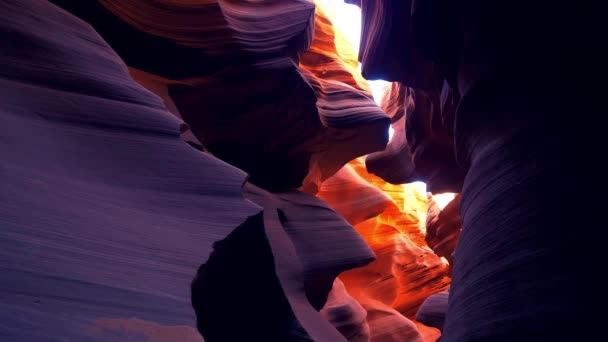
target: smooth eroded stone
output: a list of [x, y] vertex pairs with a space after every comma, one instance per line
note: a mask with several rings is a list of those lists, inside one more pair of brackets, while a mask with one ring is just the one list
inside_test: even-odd
[[[55, 0], [58, 4], [91, 23], [125, 61], [131, 67], [163, 79], [169, 96], [196, 139], [206, 151], [248, 173], [250, 182], [269, 191], [278, 192], [302, 187], [309, 193], [316, 192], [320, 183], [336, 172], [349, 161], [364, 154], [385, 149], [389, 120], [374, 102], [366, 82], [357, 70], [357, 62], [352, 48], [334, 28], [327, 16], [310, 1], [273, 0], [260, 3], [221, 0], [200, 2], [169, 0], [141, 4], [137, 1], [117, 1], [113, 0], [72, 2]], [[135, 78], [147, 87], [151, 83]]]
[[[343, 271], [369, 263], [374, 259], [374, 255], [354, 229], [337, 214], [317, 198], [309, 194], [297, 191], [277, 194], [272, 194], [251, 184], [246, 184], [246, 197], [264, 208], [264, 212], [250, 219], [225, 239], [215, 244], [209, 260], [201, 266], [192, 286], [192, 304], [197, 314], [199, 330], [208, 341], [239, 341], [244, 339], [278, 341], [345, 341], [345, 337], [318, 312], [325, 305], [337, 275]], [[271, 314], [258, 314], [262, 310]]]
[[[192, 284], [192, 306], [196, 312], [198, 329], [208, 342], [219, 341], [240, 341], [251, 339], [274, 341], [312, 340], [297, 320], [276, 274], [274, 257], [264, 229], [264, 214], [259, 214], [247, 220], [225, 239], [215, 244], [214, 250], [207, 262], [201, 265]], [[258, 310], [263, 310], [265, 314], [259, 314]]]
[[207, 259], [214, 242], [224, 238], [249, 217], [260, 212], [261, 208], [243, 198], [242, 189], [246, 176], [244, 172], [193, 148], [180, 139], [181, 122], [166, 110], [161, 100], [132, 80], [124, 63], [89, 25], [47, 1], [0, 2], [0, 10], [5, 16], [0, 22], [1, 50], [0, 99], [0, 174], [3, 180], [0, 186], [0, 265], [3, 275], [0, 279], [0, 334], [7, 340], [44, 340], [131, 341], [145, 337], [147, 327], [132, 330], [119, 328], [97, 334], [100, 320], [106, 322], [127, 317], [136, 319], [146, 325], [171, 330], [170, 336], [176, 340], [191, 340], [195, 318], [189, 302], [189, 284], [199, 264]]
[[433, 195], [429, 196], [429, 205], [426, 222], [426, 234], [425, 239], [430, 247], [438, 256], [445, 257], [451, 265], [453, 261], [453, 255], [462, 226], [462, 222], [459, 214], [460, 200], [459, 193], [455, 198], [442, 209], [438, 205], [433, 199]]
[[315, 194], [321, 183], [334, 174], [348, 162], [363, 155], [385, 149], [388, 139], [388, 127], [390, 120], [374, 101], [369, 86], [360, 73], [353, 48], [341, 32], [334, 27], [327, 13], [325, 1], [317, 0], [315, 15], [315, 32], [311, 46], [300, 58], [300, 68], [316, 95], [319, 116], [324, 127], [323, 137], [320, 143], [321, 147], [311, 158], [311, 169], [304, 182], [303, 190]]
[[363, 306], [367, 311], [368, 319], [368, 323], [370, 327], [371, 342], [425, 342], [416, 324], [411, 320], [405, 317], [399, 312], [384, 304], [377, 301], [362, 299]]
[[334, 175], [322, 183], [320, 190], [316, 195], [325, 201], [351, 224], [356, 224], [377, 216], [393, 204], [391, 198], [381, 190], [370, 184], [355, 172], [350, 165], [346, 165]]
[[438, 293], [437, 293], [430, 296], [423, 302], [415, 316], [416, 320], [428, 326], [437, 328], [441, 330], [444, 324], [448, 306], [448, 301], [449, 291], [443, 291]]
[[[339, 193], [339, 186], [344, 194], [353, 193], [353, 196], [327, 196], [323, 190], [319, 193], [329, 204], [338, 208], [359, 208], [357, 200], [368, 196], [370, 186], [380, 190], [389, 196], [388, 204], [382, 212], [373, 217], [355, 224], [355, 228], [375, 253], [378, 258], [367, 266], [347, 271], [340, 276], [349, 292], [357, 299], [366, 298], [375, 300], [395, 309], [406, 317], [413, 318], [419, 306], [428, 296], [445, 289], [449, 286], [448, 265], [429, 248], [425, 240], [424, 227], [424, 220], [427, 209], [427, 198], [412, 186], [392, 185], [373, 175], [366, 172], [361, 157], [347, 165], [369, 184], [365, 187], [351, 178], [344, 178], [342, 183], [330, 183], [333, 193]], [[346, 218], [358, 217], [350, 214]]]
[[393, 82], [400, 82], [410, 87], [427, 88], [430, 74], [437, 72], [436, 66], [424, 57], [416, 46], [411, 28], [412, 20], [411, 16], [412, 0], [388, 0], [384, 1], [361, 1], [362, 16], [361, 37], [361, 45], [359, 53], [359, 60], [362, 64], [362, 74], [366, 79], [375, 80], [380, 79]]
[[378, 176], [387, 182], [394, 184], [403, 184], [412, 182], [418, 180], [409, 145], [406, 137], [405, 124], [405, 116], [410, 115], [414, 108], [413, 98], [411, 95], [411, 90], [399, 83], [395, 82], [385, 87], [381, 103], [381, 107], [391, 119], [391, 126], [394, 132], [392, 138], [388, 143], [384, 151], [376, 152], [370, 154], [366, 157], [365, 162], [366, 167], [369, 172]]
[[366, 320], [367, 314], [366, 310], [362, 307], [360, 303], [351, 296], [346, 290], [339, 278], [336, 278], [326, 304], [321, 312], [326, 319], [350, 342], [366, 342], [370, 341], [370, 331], [369, 326]]
[[[297, 254], [298, 262], [301, 266], [301, 277], [309, 304], [317, 310], [322, 308], [333, 285], [335, 279], [341, 272], [366, 265], [375, 260], [375, 255], [358, 233], [351, 225], [319, 198], [304, 192], [296, 190], [272, 194], [249, 184], [246, 187], [246, 197], [255, 203], [265, 208], [266, 211], [277, 212], [281, 229]], [[280, 250], [281, 246], [271, 245]], [[276, 255], [283, 260], [287, 260], [280, 255]]]

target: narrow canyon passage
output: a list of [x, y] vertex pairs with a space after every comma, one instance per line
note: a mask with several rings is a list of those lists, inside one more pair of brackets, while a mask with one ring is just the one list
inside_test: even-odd
[[[0, 177], [0, 341], [332, 341], [381, 342], [597, 340], [590, 317], [586, 268], [571, 265], [574, 256], [587, 255], [589, 234], [577, 234], [579, 226], [595, 226], [594, 216], [582, 202], [587, 190], [582, 181], [599, 182], [575, 146], [580, 130], [565, 119], [585, 103], [575, 88], [563, 97], [563, 86], [582, 83], [569, 71], [581, 65], [563, 54], [564, 38], [577, 32], [561, 24], [569, 8], [534, 0], [523, 11], [506, 2], [422, 0], [78, 0], [0, 0]], [[591, 271], [600, 258], [586, 256]], [[575, 179], [581, 186], [561, 186]]]

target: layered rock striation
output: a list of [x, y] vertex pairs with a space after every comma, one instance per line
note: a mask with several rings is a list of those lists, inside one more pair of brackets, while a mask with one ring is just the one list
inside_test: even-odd
[[[248, 172], [250, 182], [273, 192], [301, 187], [307, 177], [305, 188], [313, 192], [318, 188], [318, 183], [330, 176], [350, 160], [367, 153], [383, 149], [387, 140], [388, 118], [374, 103], [362, 77], [356, 69], [354, 56], [338, 52], [340, 45], [335, 42], [335, 31], [321, 9], [309, 1], [272, 1], [258, 5], [245, 1], [214, 1], [195, 3], [187, 1], [160, 1], [140, 6], [138, 1], [86, 1], [77, 3], [57, 0], [59, 4], [89, 22], [132, 68], [151, 74], [166, 88], [165, 95], [175, 106], [196, 137], [208, 152]], [[165, 47], [160, 55], [152, 53], [155, 47]], [[189, 67], [189, 62], [200, 66]], [[123, 31], [131, 33], [130, 38]]]
[[[589, 309], [584, 275], [578, 267], [566, 267], [568, 256], [587, 254], [589, 239], [568, 233], [573, 226], [582, 226], [578, 219], [555, 214], [583, 210], [583, 205], [562, 200], [584, 196], [579, 187], [564, 189], [558, 184], [565, 179], [586, 179], [596, 181], [587, 158], [576, 152], [579, 144], [583, 150], [597, 145], [587, 143], [585, 129], [567, 118], [574, 112], [595, 113], [593, 97], [576, 88], [563, 97], [562, 86], [584, 84], [581, 75], [591, 74], [600, 64], [590, 58], [598, 30], [590, 28], [591, 16], [579, 13], [570, 5], [537, 0], [521, 8], [509, 2], [457, 1], [357, 1], [362, 8], [363, 26], [360, 59], [364, 76], [398, 82], [413, 89], [416, 115], [406, 116], [406, 135], [415, 169], [432, 186], [461, 194], [459, 211], [462, 219], [462, 229], [454, 252], [453, 275], [441, 341], [461, 341], [484, 340], [501, 341], [545, 339], [555, 327], [560, 327], [560, 339], [579, 339], [594, 332], [580, 330], [563, 312], [584, 312]], [[563, 162], [563, 155], [571, 156], [576, 162]], [[452, 245], [455, 240], [446, 234], [446, 244]], [[585, 324], [579, 316], [576, 323]]]
[[[339, 273], [371, 262], [375, 255], [349, 223], [316, 197], [296, 188], [313, 191], [351, 159], [385, 147], [389, 118], [375, 105], [362, 77], [356, 72], [354, 56], [343, 53], [327, 18], [308, 1], [272, 1], [262, 4], [233, 1], [190, 2], [78, 1], [47, 2], [27, 1], [0, 5], [8, 19], [1, 21], [3, 59], [9, 67], [2, 70], [4, 159], [2, 171], [9, 183], [2, 190], [5, 212], [2, 239], [4, 250], [2, 287], [6, 296], [3, 335], [16, 339], [68, 338], [94, 340], [130, 340], [149, 335], [154, 328], [175, 340], [191, 340], [195, 310], [198, 328], [207, 341], [246, 340], [295, 340], [338, 341], [346, 338], [320, 312]], [[256, 315], [249, 310], [264, 307], [272, 316]], [[313, 36], [313, 20], [319, 28]]]

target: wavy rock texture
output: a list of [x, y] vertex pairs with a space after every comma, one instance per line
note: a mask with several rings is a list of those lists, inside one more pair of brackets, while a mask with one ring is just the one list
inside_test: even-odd
[[404, 342], [408, 341], [417, 342], [425, 342], [419, 331], [415, 323], [385, 304], [371, 301], [371, 303], [362, 298], [362, 301], [368, 313], [368, 320], [372, 337], [369, 341], [378, 342], [382, 341], [397, 342]]
[[412, 161], [418, 178], [426, 183], [428, 191], [433, 193], [454, 192], [460, 192], [464, 178], [465, 173], [455, 156], [453, 120], [459, 99], [458, 94], [444, 81], [443, 83], [429, 90], [409, 89], [414, 109], [406, 115], [405, 127], [407, 140], [412, 157]]
[[[273, 194], [245, 182], [247, 174], [206, 153], [202, 153], [182, 141], [186, 126], [174, 116], [184, 112], [170, 105], [173, 97], [166, 97], [161, 83], [153, 75], [128, 68], [90, 26], [48, 2], [26, 1], [17, 3], [2, 3], [0, 9], [9, 16], [0, 22], [4, 67], [0, 72], [3, 161], [0, 170], [6, 182], [2, 189], [2, 266], [5, 276], [0, 281], [3, 309], [1, 335], [13, 340], [73, 339], [126, 341], [136, 339], [200, 341], [191, 326], [195, 318], [189, 303], [190, 294], [197, 317], [197, 326], [208, 341], [245, 340], [294, 340], [339, 341], [345, 338], [317, 311], [322, 308], [339, 272], [369, 263], [375, 256], [352, 226], [315, 196], [296, 190]], [[163, 101], [130, 79], [129, 71], [160, 94]], [[263, 306], [271, 315], [250, 314]], [[189, 294], [187, 285], [196, 273], [196, 277]]]
[[326, 304], [321, 312], [328, 321], [339, 330], [342, 335], [349, 341], [354, 342], [365, 342], [370, 341], [370, 330], [369, 325], [366, 320], [367, 316], [367, 312], [358, 301], [353, 298], [347, 291], [340, 279], [336, 279], [330, 293]]
[[278, 212], [282, 226], [291, 240], [302, 265], [303, 279], [307, 297], [313, 307], [318, 310], [322, 308], [336, 276], [343, 271], [367, 264], [374, 259], [374, 254], [348, 222], [347, 222], [324, 202], [312, 195], [297, 190], [281, 193], [270, 194], [249, 184], [246, 188], [246, 197], [265, 208], [270, 206], [274, 212]]
[[[277, 341], [305, 340], [316, 341], [341, 341], [345, 338], [318, 312], [324, 305], [337, 275], [342, 271], [367, 264], [374, 259], [374, 255], [348, 223], [314, 196], [298, 191], [276, 194], [271, 194], [248, 183], [246, 187], [246, 197], [264, 207], [264, 212], [237, 229], [226, 239], [218, 243], [208, 262], [201, 266], [192, 288], [192, 301], [197, 314], [199, 330], [208, 341], [255, 339]], [[268, 314], [251, 316], [251, 311], [243, 308], [264, 309]], [[236, 323], [240, 329], [233, 328]], [[248, 256], [244, 261], [242, 255]]]
[[[388, 328], [395, 322], [408, 322], [406, 330], [416, 334], [421, 333], [408, 318], [413, 318], [420, 304], [430, 295], [443, 290], [449, 286], [448, 265], [431, 251], [425, 241], [424, 223], [427, 207], [426, 198], [418, 193], [412, 186], [392, 185], [373, 175], [366, 172], [363, 160], [359, 158], [348, 165], [335, 175], [323, 183], [318, 195], [352, 223], [377, 256], [376, 260], [367, 266], [345, 272], [340, 277], [351, 295], [366, 307], [372, 340], [380, 341], [390, 335], [396, 341], [407, 340], [407, 334], [400, 333], [399, 325]], [[378, 316], [370, 315], [370, 310], [383, 312], [382, 317], [387, 317], [374, 323], [370, 319]], [[380, 323], [386, 320], [393, 323]]]
[[222, 239], [249, 217], [262, 209], [242, 197], [242, 186], [246, 177], [245, 173], [207, 154], [202, 154], [179, 139], [181, 122], [166, 111], [161, 100], [130, 79], [126, 66], [90, 26], [45, 1], [0, 2], [0, 12], [6, 15], [0, 22], [2, 68], [0, 72], [0, 140], [2, 181], [0, 200], [0, 265], [3, 275], [0, 279], [1, 334], [5, 340], [95, 340], [131, 341], [142, 337], [142, 329], [91, 331], [100, 319], [110, 320], [135, 317], [160, 329], [175, 327], [169, 335], [178, 340], [192, 340], [193, 313], [190, 304], [189, 284], [201, 260], [207, 260], [214, 241]]
[[441, 335], [439, 329], [428, 327], [423, 324], [413, 321], [405, 317], [399, 312], [385, 304], [366, 297], [360, 297], [361, 304], [367, 311], [367, 319], [370, 330], [370, 342], [408, 342], [412, 341], [421, 342], [436, 342]]
[[426, 182], [428, 191], [435, 193], [452, 192], [460, 191], [464, 177], [464, 173], [461, 167], [457, 162], [454, 152], [454, 128], [453, 121], [459, 98], [457, 92], [444, 82], [443, 85], [437, 84], [427, 90], [414, 89], [399, 83], [393, 83], [386, 88], [382, 99], [381, 106], [392, 119], [392, 126], [394, 130], [394, 135], [384, 151], [373, 153], [366, 157], [366, 166], [368, 171], [379, 176], [389, 183], [398, 184], [420, 181]]
[[331, 176], [349, 161], [362, 155], [384, 149], [388, 139], [388, 126], [390, 122], [386, 115], [374, 102], [368, 84], [357, 69], [358, 64], [351, 46], [340, 32], [335, 30], [323, 7], [323, 1], [316, 1], [315, 22], [315, 32], [311, 46], [300, 58], [300, 66], [316, 94], [318, 111], [322, 122], [327, 128], [322, 144], [328, 146], [312, 156], [311, 171], [305, 181], [304, 190], [313, 193], [318, 190], [320, 183]]
[[400, 82], [408, 86], [426, 89], [429, 81], [429, 75], [436, 73], [436, 67], [425, 59], [413, 43], [414, 37], [411, 30], [412, 20], [411, 12], [412, 4], [420, 1], [404, 0], [388, 0], [384, 1], [361, 1], [360, 7], [362, 11], [361, 44], [359, 54], [359, 60], [362, 64], [362, 74], [367, 79], [380, 79], [393, 82]]
[[[568, 118], [572, 112], [585, 113], [596, 112], [587, 104], [597, 98], [577, 89], [564, 96], [562, 85], [584, 83], [580, 75], [591, 74], [601, 64], [589, 57], [597, 38], [589, 39], [598, 30], [590, 28], [591, 16], [575, 13], [570, 5], [546, 1], [530, 2], [523, 11], [511, 2], [455, 1], [434, 0], [406, 2], [396, 1], [361, 1], [363, 24], [361, 60], [364, 76], [396, 81], [414, 89], [414, 104], [421, 115], [406, 117], [406, 134], [417, 172], [431, 176], [444, 186], [461, 187], [461, 203], [462, 230], [454, 254], [454, 268], [442, 341], [501, 341], [554, 339], [559, 340], [586, 340], [599, 331], [579, 328], [590, 323], [576, 313], [590, 311], [591, 296], [584, 272], [567, 261], [574, 255], [588, 255], [592, 242], [581, 234], [571, 234], [572, 226], [593, 226], [590, 213], [582, 225], [580, 215], [564, 215], [555, 213], [586, 211], [579, 201], [563, 201], [585, 195], [581, 188], [559, 186], [564, 179], [600, 180], [599, 176], [592, 176], [592, 163], [575, 151], [598, 145], [581, 141], [592, 135]], [[433, 163], [433, 154], [436, 161], [459, 165], [463, 172], [440, 173], [442, 163]], [[566, 155], [576, 159], [563, 163]], [[577, 54], [565, 54], [570, 48]]]
[[[362, 33], [359, 59], [362, 64], [362, 74], [369, 79], [380, 79], [396, 82], [388, 91], [383, 100], [382, 107], [389, 114], [405, 108], [405, 121], [400, 121], [398, 116], [393, 118], [394, 138], [384, 151], [370, 155], [367, 162], [369, 170], [389, 182], [397, 184], [419, 180], [425, 182], [429, 191], [434, 193], [451, 192], [460, 192], [465, 172], [456, 161], [454, 153], [454, 115], [460, 98], [455, 86], [455, 71], [447, 72], [443, 58], [450, 55], [451, 51], [441, 51], [441, 59], [430, 59], [425, 53], [432, 47], [427, 45], [427, 39], [416, 38], [411, 25], [429, 25], [418, 17], [432, 7], [426, 3], [434, 3], [438, 1], [414, 1], [388, 0], [386, 1], [361, 1], [362, 17]], [[444, 30], [444, 26], [438, 25], [436, 29]]]
[[350, 223], [354, 225], [372, 218], [376, 217], [382, 213], [388, 208], [393, 205], [391, 197], [378, 188], [371, 185], [363, 178], [356, 173], [351, 165], [345, 165], [342, 169], [323, 183], [317, 195], [320, 198], [331, 205], [334, 209]]
[[[1, 2], [2, 67], [0, 71], [2, 176], [0, 251], [1, 335], [11, 340], [73, 339], [122, 341], [147, 338], [201, 341], [191, 326], [195, 319], [187, 299], [191, 295], [199, 329], [209, 341], [242, 340], [295, 340], [336, 341], [369, 338], [373, 341], [436, 340], [438, 332], [412, 320], [416, 313], [440, 313], [446, 306], [419, 306], [426, 298], [449, 287], [449, 268], [440, 255], [454, 263], [445, 324], [426, 322], [443, 328], [442, 341], [547, 339], [547, 332], [560, 326], [560, 337], [586, 341], [589, 293], [598, 293], [580, 284], [590, 273], [570, 259], [598, 251], [571, 228], [597, 226], [581, 221], [596, 214], [571, 199], [584, 198], [584, 191], [574, 186], [558, 186], [571, 179], [602, 183], [591, 174], [580, 175], [593, 161], [578, 162], [581, 149], [573, 148], [580, 132], [569, 119], [587, 99], [573, 90], [563, 97], [563, 85], [585, 84], [567, 72], [585, 63], [564, 58], [561, 48], [577, 26], [534, 2], [523, 10], [505, 1], [492, 8], [480, 1], [449, 3], [445, 1], [363, 1], [362, 75], [395, 81], [383, 106], [390, 118], [374, 104], [366, 82], [357, 71], [353, 52], [333, 26], [321, 2], [275, 0], [262, 2], [161, 0], [152, 2], [107, 0], [53, 1], [88, 22], [97, 30], [45, 1]], [[423, 179], [431, 192], [461, 191], [462, 233], [458, 237], [457, 200], [438, 213], [432, 206], [425, 232], [426, 199], [409, 186], [393, 185], [407, 179]], [[364, 165], [361, 155], [385, 148], [389, 120], [395, 129], [394, 142]], [[262, 305], [270, 315], [252, 315]], [[197, 276], [188, 294], [188, 282], [196, 272]], [[540, 16], [550, 21], [538, 26]], [[568, 213], [591, 212], [585, 217]]]
[[[340, 40], [336, 43], [334, 30], [326, 16], [309, 1], [287, 1], [281, 0], [258, 3], [220, 0], [203, 2], [174, 1], [149, 2], [144, 5], [134, 0], [124, 1], [104, 0], [99, 3], [87, 1], [75, 2], [55, 0], [69, 10], [91, 23], [126, 62], [130, 67], [157, 76], [167, 88], [166, 92], [193, 133], [206, 149], [219, 158], [246, 171], [250, 176], [250, 182], [271, 191], [280, 191], [300, 187], [306, 178], [305, 190], [315, 192], [320, 182], [330, 176], [351, 159], [384, 148], [387, 140], [388, 118], [374, 103], [364, 81], [356, 69], [356, 60]], [[161, 55], [153, 52], [159, 47], [163, 48]]]

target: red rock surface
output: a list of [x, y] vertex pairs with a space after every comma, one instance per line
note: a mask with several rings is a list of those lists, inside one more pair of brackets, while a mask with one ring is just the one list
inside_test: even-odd
[[[389, 340], [401, 341], [406, 336], [401, 329], [405, 329], [418, 336], [422, 332], [407, 318], [413, 318], [420, 304], [430, 295], [445, 289], [449, 286], [448, 265], [432, 252], [425, 241], [425, 221], [427, 206], [427, 199], [412, 186], [392, 185], [367, 172], [361, 158], [350, 163], [335, 175], [323, 183], [318, 196], [326, 201], [348, 220], [355, 224], [355, 228], [367, 242], [376, 255], [376, 260], [367, 266], [347, 271], [340, 276], [350, 294], [368, 309], [368, 321], [373, 341], [375, 336], [385, 336]], [[370, 310], [382, 314], [383, 319], [372, 324]], [[408, 328], [387, 327], [397, 322], [407, 322]], [[394, 323], [385, 325], [384, 320], [388, 320]], [[366, 216], [371, 218], [364, 221], [360, 219]], [[369, 203], [368, 209], [361, 203]]]
[[370, 328], [367, 319], [367, 313], [366, 309], [362, 307], [360, 303], [349, 294], [340, 279], [335, 279], [332, 290], [329, 295], [327, 302], [321, 312], [326, 319], [341, 332], [341, 333], [348, 341], [355, 342], [363, 342], [370, 341]]

